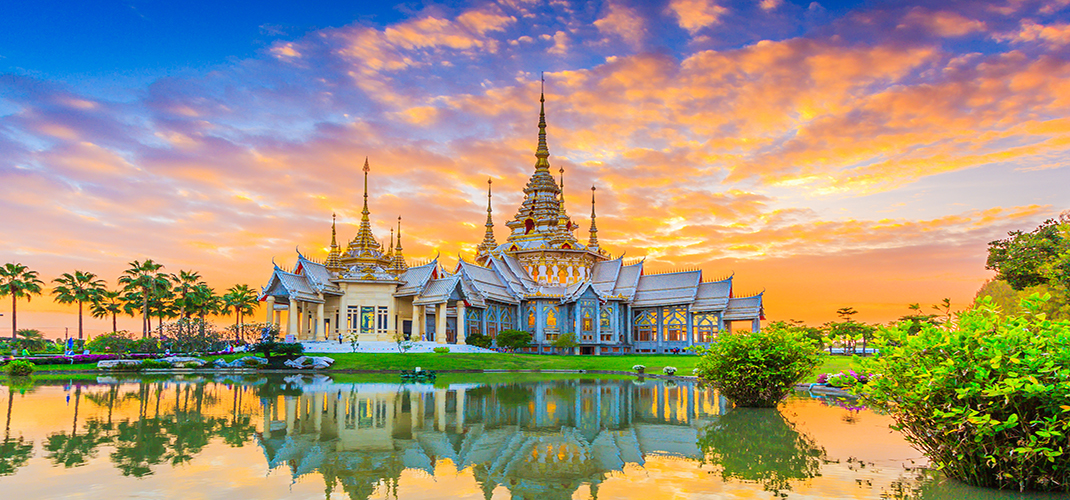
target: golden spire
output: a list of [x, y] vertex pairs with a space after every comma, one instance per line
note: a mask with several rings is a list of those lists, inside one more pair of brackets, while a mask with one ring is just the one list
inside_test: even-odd
[[394, 230], [392, 227], [390, 230], [390, 243], [388, 247], [387, 246], [387, 251], [386, 256], [388, 260], [392, 260], [393, 256], [394, 238]]
[[497, 245], [494, 234], [494, 226], [492, 218], [492, 195], [491, 191], [492, 183], [492, 179], [488, 177], [488, 194], [487, 219], [485, 224], [486, 230], [484, 239], [477, 249], [477, 263], [481, 263], [481, 259], [489, 254]]
[[393, 257], [392, 270], [399, 272], [409, 269], [402, 253], [401, 230], [401, 216], [398, 217], [397, 238], [396, 246], [393, 252]]
[[326, 267], [331, 270], [334, 271], [342, 269], [340, 261], [341, 250], [337, 243], [336, 234], [336, 214], [332, 212], [332, 233], [331, 244], [327, 259], [325, 263]]
[[588, 244], [588, 250], [598, 253], [600, 252], [597, 236], [595, 205], [595, 192], [596, 188], [592, 185], [591, 189], [592, 193], [592, 199], [591, 206], [592, 204], [591, 217], [590, 236]]
[[544, 86], [545, 81], [542, 77], [542, 84], [540, 92], [540, 116], [538, 128], [539, 128], [539, 137], [537, 150], [535, 155], [537, 159], [536, 165], [536, 170], [542, 170], [549, 171], [549, 160], [548, 162], [549, 153], [546, 138], [546, 128]]
[[373, 261], [388, 265], [389, 261], [382, 253], [382, 244], [374, 236], [371, 228], [368, 205], [368, 174], [371, 170], [367, 156], [363, 167], [364, 177], [364, 200], [360, 227], [357, 235], [349, 244], [346, 258], [358, 259], [364, 262]]

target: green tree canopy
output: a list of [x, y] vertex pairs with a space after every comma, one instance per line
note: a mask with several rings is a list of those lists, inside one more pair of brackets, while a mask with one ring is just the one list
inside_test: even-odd
[[105, 284], [103, 280], [98, 279], [94, 273], [76, 270], [74, 274], [65, 273], [52, 281], [58, 285], [53, 288], [52, 293], [55, 297], [55, 301], [64, 304], [78, 303], [78, 340], [83, 339], [83, 303], [88, 302], [92, 303], [105, 289]]
[[19, 263], [6, 263], [0, 270], [0, 297], [11, 296], [12, 304], [12, 310], [11, 314], [12, 328], [11, 332], [12, 340], [17, 340], [17, 299], [26, 298], [28, 302], [32, 295], [40, 295], [43, 283], [38, 277], [38, 273]]
[[1015, 291], [1038, 285], [1047, 285], [1058, 288], [1065, 294], [1070, 285], [1070, 214], [1064, 211], [1059, 220], [1051, 219], [1047, 220], [1031, 232], [1013, 231], [1008, 233], [1008, 238], [989, 242], [986, 268], [997, 272], [996, 279], [1006, 281]]

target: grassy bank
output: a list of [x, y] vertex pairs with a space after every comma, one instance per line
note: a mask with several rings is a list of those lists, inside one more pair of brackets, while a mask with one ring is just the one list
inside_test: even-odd
[[[336, 361], [331, 370], [366, 370], [379, 371], [410, 370], [418, 366], [424, 369], [441, 371], [464, 370], [575, 370], [632, 371], [632, 365], [645, 364], [647, 373], [660, 374], [664, 366], [675, 366], [679, 375], [690, 375], [699, 358], [688, 355], [636, 355], [614, 356], [561, 356], [522, 354], [474, 354], [452, 353], [443, 354], [429, 353], [411, 354], [389, 353], [336, 353], [328, 355]], [[848, 369], [860, 369], [856, 358], [844, 356], [826, 356], [815, 373], [832, 373]], [[57, 372], [95, 370], [95, 364], [79, 364], [75, 365], [50, 365], [38, 367], [39, 372]], [[223, 359], [233, 359], [243, 355], [227, 355]], [[220, 356], [209, 356], [202, 359], [213, 360]]]

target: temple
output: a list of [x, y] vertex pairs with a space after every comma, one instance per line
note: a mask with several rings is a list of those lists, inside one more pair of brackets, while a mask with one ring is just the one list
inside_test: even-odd
[[656, 274], [645, 272], [643, 259], [628, 261], [611, 255], [600, 245], [596, 223], [595, 188], [591, 187], [591, 217], [586, 244], [574, 235], [579, 226], [565, 210], [563, 168], [556, 180], [550, 167], [544, 96], [540, 96], [540, 111], [534, 171], [524, 189], [524, 199], [513, 218], [504, 223], [510, 230], [505, 242], [498, 244], [494, 232], [491, 183], [488, 179], [486, 232], [476, 248], [474, 263], [462, 259], [449, 271], [437, 258], [411, 267], [403, 254], [401, 217], [386, 246], [373, 235], [368, 200], [369, 160], [365, 158], [363, 210], [358, 233], [345, 247], [339, 246], [334, 222], [329, 251], [321, 261], [299, 253], [291, 271], [276, 266], [259, 299], [267, 303], [267, 321], [278, 324], [283, 332], [296, 340], [309, 341], [343, 338], [360, 341], [408, 339], [462, 345], [467, 336], [478, 333], [493, 338], [502, 330], [519, 329], [532, 333], [532, 352], [556, 352], [573, 336], [580, 354], [662, 353], [712, 341], [720, 332], [731, 332], [736, 322], [755, 332], [764, 318], [762, 294], [735, 297], [732, 276], [707, 281], [700, 270]]

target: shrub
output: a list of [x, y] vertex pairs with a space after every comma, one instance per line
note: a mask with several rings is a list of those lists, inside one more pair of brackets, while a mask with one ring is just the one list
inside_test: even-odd
[[142, 361], [140, 365], [140, 369], [144, 370], [153, 369], [168, 369], [172, 368], [172, 364], [168, 362], [164, 361], [157, 360], [151, 359], [147, 359]]
[[465, 340], [466, 344], [484, 348], [490, 348], [492, 344], [493, 340], [489, 337], [478, 333], [467, 336]]
[[130, 351], [140, 353], [154, 353], [163, 352], [160, 348], [160, 343], [156, 338], [146, 337], [147, 338], [138, 339], [131, 342], [129, 348]]
[[579, 345], [577, 341], [576, 333], [572, 332], [566, 332], [559, 335], [552, 343], [553, 347], [564, 348], [573, 348]]
[[821, 353], [813, 342], [798, 330], [772, 325], [757, 332], [722, 336], [708, 347], [696, 346], [691, 348], [702, 356], [697, 365], [699, 375], [721, 390], [722, 394], [739, 407], [773, 407], [788, 394], [794, 384], [813, 371], [820, 361]]
[[640, 373], [645, 372], [646, 366], [641, 364], [635, 364], [637, 365], [633, 365], [632, 370]]
[[866, 384], [874, 376], [871, 374], [861, 374], [857, 373], [853, 370], [848, 370], [837, 373], [829, 374], [821, 374], [817, 379], [818, 383], [826, 384], [833, 387], [844, 388], [849, 388]]
[[437, 353], [442, 354], [449, 353], [450, 351], [448, 347], [437, 347], [433, 348], [433, 353]]
[[1070, 322], [1053, 322], [1039, 311], [1047, 299], [1035, 295], [1021, 302], [1025, 314], [1000, 318], [991, 298], [983, 298], [975, 309], [962, 313], [954, 329], [925, 325], [915, 336], [908, 335], [908, 325], [884, 331], [889, 340], [866, 366], [880, 375], [867, 384], [862, 398], [865, 403], [888, 411], [907, 440], [926, 454], [931, 462], [949, 477], [977, 486], [1008, 489], [1070, 492]]
[[11, 376], [27, 376], [33, 373], [34, 369], [34, 365], [28, 361], [22, 360], [14, 360], [7, 364], [5, 368], [6, 373]]
[[526, 331], [516, 330], [504, 330], [498, 333], [496, 341], [497, 345], [501, 348], [514, 350], [526, 347], [530, 345], [532, 339], [532, 335]]
[[663, 374], [671, 376], [675, 374], [677, 370], [677, 368], [672, 366], [667, 366], [663, 367]]
[[103, 353], [120, 353], [129, 350], [132, 340], [128, 331], [117, 331], [98, 335], [89, 341], [85, 343], [85, 347], [92, 352]]
[[304, 345], [298, 342], [292, 343], [276, 343], [275, 352], [280, 355], [285, 355], [298, 356], [304, 354]]

